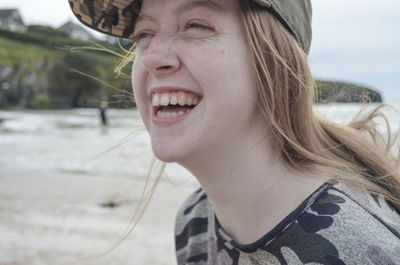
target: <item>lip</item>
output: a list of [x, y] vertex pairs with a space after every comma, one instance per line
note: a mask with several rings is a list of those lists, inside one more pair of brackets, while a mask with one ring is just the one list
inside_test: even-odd
[[202, 97], [197, 93], [195, 92], [185, 88], [172, 86], [159, 86], [157, 87], [152, 87], [149, 91], [150, 94], [148, 95], [151, 95], [155, 93], [178, 92], [180, 91], [188, 93], [194, 94], [199, 97]]
[[[185, 119], [192, 114], [192, 113], [197, 106], [192, 109], [181, 116], [173, 118], [159, 118], [157, 115], [157, 111], [158, 107], [152, 107], [152, 120], [154, 124], [167, 126], [168, 125], [172, 125], [181, 121]], [[152, 87], [149, 91], [151, 95], [155, 93], [179, 92], [184, 92], [196, 95], [197, 97], [202, 98], [199, 94], [192, 91], [191, 90], [179, 87], [171, 86], [160, 86], [156, 87]]]

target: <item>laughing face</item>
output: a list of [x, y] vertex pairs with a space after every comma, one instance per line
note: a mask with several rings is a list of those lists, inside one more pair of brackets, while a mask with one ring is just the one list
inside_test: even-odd
[[133, 86], [138, 109], [151, 138], [154, 154], [163, 161], [185, 163], [212, 155], [216, 156], [233, 151], [233, 147], [240, 144], [257, 124], [264, 123], [256, 106], [255, 76], [241, 23], [240, 8], [237, 0], [144, 0], [141, 11], [135, 27], [135, 41], [137, 45], [137, 54], [133, 68]]

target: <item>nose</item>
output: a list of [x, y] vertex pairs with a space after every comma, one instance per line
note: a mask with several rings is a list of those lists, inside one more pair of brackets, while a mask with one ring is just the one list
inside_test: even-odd
[[173, 42], [173, 39], [165, 35], [163, 36], [157, 35], [153, 37], [148, 48], [144, 52], [142, 56], [142, 60], [144, 68], [151, 73], [157, 77], [161, 77], [172, 73], [179, 69], [180, 65], [180, 62], [177, 56]]

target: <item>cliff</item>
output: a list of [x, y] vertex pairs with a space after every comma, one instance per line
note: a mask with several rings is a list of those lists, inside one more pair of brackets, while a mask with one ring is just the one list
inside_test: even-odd
[[[61, 108], [84, 107], [98, 107], [102, 100], [109, 101], [112, 107], [129, 106], [134, 105], [131, 95], [130, 79], [125, 77], [116, 79], [113, 71], [117, 63], [116, 56], [103, 51], [83, 50], [72, 52], [70, 47], [93, 47], [94, 43], [75, 40], [69, 37], [65, 32], [42, 26], [31, 27], [26, 34], [0, 30], [0, 108]], [[121, 52], [120, 48], [115, 45], [111, 45], [105, 42], [98, 42], [109, 50]], [[87, 76], [99, 77], [100, 81]], [[116, 87], [120, 91], [114, 91]]]
[[[107, 100], [112, 107], [129, 107], [134, 106], [129, 75], [130, 70], [127, 66], [125, 70], [126, 74], [117, 79], [113, 70], [118, 63], [117, 56], [105, 52], [86, 50], [79, 52], [71, 52], [71, 47], [91, 47], [94, 43], [81, 41], [70, 38], [66, 32], [48, 27], [38, 26], [30, 26], [25, 34], [0, 30], [0, 108], [33, 108], [37, 109], [48, 108], [98, 107], [101, 101]], [[316, 94], [315, 101], [320, 103], [333, 102], [381, 102], [381, 95], [369, 88], [347, 83], [323, 81], [316, 81]], [[116, 45], [98, 41], [104, 47], [117, 53], [121, 53], [121, 49]]]
[[316, 80], [315, 85], [315, 101], [319, 103], [339, 102], [342, 103], [372, 103], [382, 102], [382, 98], [380, 94], [372, 89], [367, 87], [351, 83], [345, 82], [340, 82], [326, 81]]

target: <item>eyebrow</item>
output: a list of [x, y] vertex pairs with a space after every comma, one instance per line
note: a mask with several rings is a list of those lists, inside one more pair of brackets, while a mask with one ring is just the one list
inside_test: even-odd
[[[196, 8], [203, 7], [220, 12], [224, 11], [225, 10], [221, 4], [218, 2], [222, 2], [218, 0], [195, 0], [193, 1], [187, 1], [184, 3], [176, 7], [173, 11], [175, 14], [179, 14], [184, 13]], [[141, 20], [149, 20], [155, 22], [155, 18], [147, 14], [140, 12], [138, 16], [137, 15], [136, 23], [140, 21]]]

